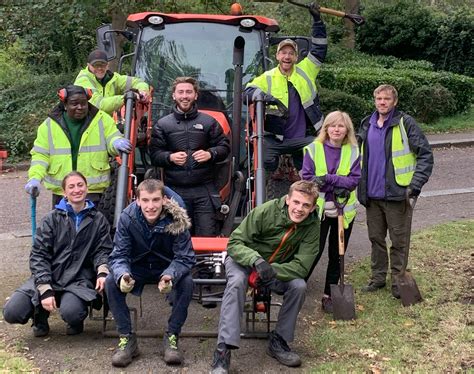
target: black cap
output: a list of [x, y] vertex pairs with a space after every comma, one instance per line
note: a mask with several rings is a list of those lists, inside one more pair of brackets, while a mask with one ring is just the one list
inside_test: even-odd
[[105, 52], [101, 50], [94, 50], [89, 54], [87, 62], [91, 64], [93, 64], [97, 62], [101, 62], [106, 63], [108, 62], [106, 52]]

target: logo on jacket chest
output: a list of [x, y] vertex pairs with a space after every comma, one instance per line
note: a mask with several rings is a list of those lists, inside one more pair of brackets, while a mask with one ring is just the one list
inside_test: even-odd
[[197, 123], [193, 125], [193, 128], [197, 130], [203, 130], [204, 128], [204, 126], [202, 124], [198, 123]]

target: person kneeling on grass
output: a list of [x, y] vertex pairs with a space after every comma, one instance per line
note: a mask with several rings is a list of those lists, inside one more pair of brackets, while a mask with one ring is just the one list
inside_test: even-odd
[[178, 339], [180, 331], [186, 320], [193, 290], [193, 280], [190, 272], [196, 261], [189, 230], [191, 222], [184, 209], [174, 199], [165, 197], [165, 187], [161, 181], [153, 179], [146, 179], [137, 187], [137, 200], [128, 206], [121, 214], [114, 239], [114, 248], [109, 258], [110, 273], [106, 280], [106, 292], [110, 308], [120, 335], [118, 346], [112, 355], [112, 366], [125, 367], [139, 354], [136, 334], [132, 332], [130, 312], [126, 303], [126, 295], [130, 292], [138, 296], [142, 293], [145, 284], [157, 283], [161, 293], [174, 292], [171, 315], [168, 320], [168, 326], [163, 340], [164, 360], [167, 364], [181, 364], [182, 356], [178, 349]]
[[88, 307], [104, 289], [105, 279], [108, 273], [107, 261], [112, 248], [112, 243], [109, 233], [109, 226], [105, 217], [97, 210], [92, 202], [86, 199], [88, 191], [86, 178], [79, 172], [73, 170], [63, 178], [62, 185], [64, 197], [42, 221], [36, 232], [30, 257], [31, 278], [17, 290], [11, 296], [4, 307], [3, 314], [6, 322], [24, 324], [31, 318], [33, 319], [33, 333], [36, 338], [46, 336], [50, 330], [48, 320], [50, 313], [58, 310], [62, 318], [67, 324], [66, 335], [74, 335], [82, 333], [84, 328], [84, 321], [88, 314]]

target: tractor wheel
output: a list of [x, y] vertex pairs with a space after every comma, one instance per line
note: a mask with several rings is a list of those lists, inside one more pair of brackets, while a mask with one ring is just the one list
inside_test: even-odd
[[287, 194], [290, 186], [292, 182], [286, 178], [284, 179], [278, 179], [268, 178], [266, 186], [266, 193], [267, 201], [272, 199], [279, 198]]
[[98, 205], [98, 210], [104, 214], [110, 225], [112, 227], [113, 225], [115, 209], [116, 197], [118, 172], [119, 166], [118, 162], [114, 160], [111, 164], [111, 182], [109, 187], [103, 193]]

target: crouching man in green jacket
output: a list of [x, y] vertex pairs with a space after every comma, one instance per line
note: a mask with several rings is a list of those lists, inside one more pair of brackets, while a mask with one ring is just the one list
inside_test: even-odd
[[270, 333], [267, 353], [284, 365], [294, 367], [302, 365], [298, 355], [290, 350], [287, 343], [293, 341], [297, 317], [304, 302], [306, 291], [305, 279], [319, 251], [319, 236], [320, 224], [315, 210], [318, 193], [316, 186], [311, 182], [302, 180], [292, 184], [287, 195], [279, 199], [275, 199], [253, 209], [231, 235], [227, 249], [228, 255], [225, 261], [227, 284], [222, 301], [217, 345], [212, 365], [212, 373], [229, 373], [231, 350], [239, 348], [240, 340], [240, 317], [243, 312], [249, 276], [254, 269], [258, 275], [257, 285], [268, 287], [271, 291], [284, 296], [275, 330]]

